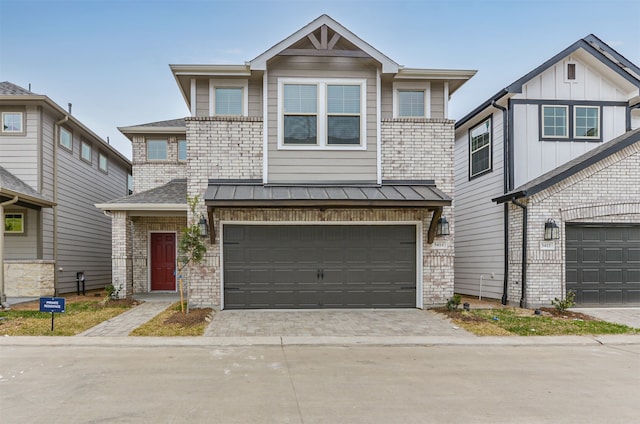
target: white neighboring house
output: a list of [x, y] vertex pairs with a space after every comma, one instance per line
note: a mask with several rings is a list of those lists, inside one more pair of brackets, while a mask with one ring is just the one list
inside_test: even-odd
[[541, 65], [494, 95], [456, 123], [455, 164], [455, 292], [498, 299], [503, 302], [528, 307], [549, 305], [554, 298], [563, 298], [568, 290], [575, 291], [577, 304], [585, 306], [640, 305], [640, 131], [640, 69], [597, 37], [591, 35], [579, 40]]

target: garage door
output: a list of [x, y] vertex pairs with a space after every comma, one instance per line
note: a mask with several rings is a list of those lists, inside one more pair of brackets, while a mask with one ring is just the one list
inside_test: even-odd
[[566, 225], [566, 276], [567, 290], [576, 290], [576, 303], [584, 306], [640, 304], [640, 225]]
[[224, 304], [226, 309], [267, 308], [383, 308], [416, 307], [416, 226], [370, 226], [308, 225], [288, 226], [258, 225], [225, 225], [223, 242]]

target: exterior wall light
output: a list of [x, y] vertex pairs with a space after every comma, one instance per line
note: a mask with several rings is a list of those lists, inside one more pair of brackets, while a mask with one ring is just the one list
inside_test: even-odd
[[200, 237], [204, 238], [208, 237], [209, 233], [209, 226], [206, 218], [201, 214], [200, 220], [199, 220], [198, 224], [200, 232]]
[[445, 236], [450, 234], [449, 228], [449, 224], [446, 218], [447, 217], [441, 216], [438, 221], [436, 231], [436, 235], [439, 236]]
[[544, 236], [544, 240], [554, 240], [559, 239], [559, 228], [558, 226], [553, 219], [549, 219], [545, 224]]

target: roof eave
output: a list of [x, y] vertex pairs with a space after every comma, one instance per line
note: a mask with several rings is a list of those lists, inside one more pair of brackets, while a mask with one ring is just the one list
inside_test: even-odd
[[188, 204], [177, 204], [167, 203], [163, 204], [157, 203], [101, 203], [93, 205], [97, 208], [106, 211], [151, 211], [174, 212], [184, 212], [188, 211]]
[[342, 200], [292, 200], [288, 199], [278, 200], [269, 199], [271, 200], [206, 200], [205, 204], [213, 208], [277, 208], [288, 207], [311, 208], [368, 208], [372, 207], [379, 208], [432, 208], [452, 205], [451, 199], [421, 201], [367, 200], [354, 200], [350, 201]]

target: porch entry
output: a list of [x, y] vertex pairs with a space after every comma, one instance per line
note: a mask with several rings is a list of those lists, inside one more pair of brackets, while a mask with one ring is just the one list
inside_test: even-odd
[[176, 233], [151, 233], [150, 248], [150, 291], [176, 291], [176, 278], [175, 274], [176, 262]]

